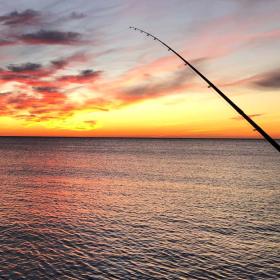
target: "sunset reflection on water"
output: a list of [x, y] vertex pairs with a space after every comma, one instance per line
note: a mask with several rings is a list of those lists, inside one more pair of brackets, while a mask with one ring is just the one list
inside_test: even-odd
[[280, 165], [279, 158], [263, 141], [203, 140], [63, 139], [31, 138], [1, 138], [0, 184], [0, 216], [1, 222], [0, 245], [0, 275], [5, 279], [37, 278], [50, 279], [66, 277], [74, 279], [107, 279], [114, 276], [121, 279], [136, 278], [196, 278], [200, 279], [235, 278], [276, 279], [279, 247], [279, 177], [278, 172]]

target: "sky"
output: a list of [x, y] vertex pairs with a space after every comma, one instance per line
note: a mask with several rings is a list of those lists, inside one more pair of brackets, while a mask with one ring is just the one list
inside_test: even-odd
[[82, 0], [19, 0], [7, 1], [0, 0], [0, 136], [70, 136], [105, 137], [188, 137], [259, 138], [259, 134], [222, 99], [174, 55], [154, 40], [128, 28], [135, 26], [153, 34], [176, 50], [202, 72], [273, 137], [280, 138], [280, 0], [147, 0], [108, 0], [104, 1]]

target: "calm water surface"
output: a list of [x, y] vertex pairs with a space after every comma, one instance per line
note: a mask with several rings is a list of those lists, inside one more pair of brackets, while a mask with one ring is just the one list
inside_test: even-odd
[[265, 141], [241, 140], [160, 140], [21, 138], [0, 138], [0, 279], [222, 279], [280, 279], [280, 231], [279, 218], [280, 156]]

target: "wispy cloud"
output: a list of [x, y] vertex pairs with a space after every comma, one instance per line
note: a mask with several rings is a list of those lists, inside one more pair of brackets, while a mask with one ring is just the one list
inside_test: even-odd
[[[255, 114], [247, 115], [251, 118], [259, 117], [265, 115], [264, 113], [263, 113], [257, 113], [259, 114]], [[243, 122], [244, 118], [241, 116], [235, 116], [237, 117], [233, 117], [230, 119], [237, 120], [242, 120]]]
[[0, 39], [0, 48], [2, 46], [6, 46], [13, 45], [17, 42], [16, 41], [8, 39]]
[[246, 78], [224, 83], [220, 83], [224, 86], [243, 86], [256, 88], [260, 89], [265, 90], [269, 89], [276, 90], [280, 89], [280, 69], [278, 68], [271, 71], [265, 72], [255, 75], [250, 76]]
[[154, 78], [148, 79], [148, 81], [144, 83], [140, 83], [136, 86], [124, 86], [121, 90], [117, 95], [117, 99], [121, 101], [122, 104], [129, 104], [149, 99], [157, 98], [161, 96], [173, 94], [177, 91], [188, 88], [192, 81], [194, 74], [190, 72], [184, 68], [178, 70], [173, 74], [163, 79], [158, 78], [152, 79]]

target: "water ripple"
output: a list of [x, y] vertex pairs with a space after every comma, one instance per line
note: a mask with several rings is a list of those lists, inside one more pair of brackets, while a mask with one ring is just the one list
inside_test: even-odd
[[263, 142], [244, 141], [243, 145], [234, 141], [164, 140], [103, 140], [77, 139], [21, 139], [0, 138], [0, 165], [1, 184], [0, 189], [0, 279], [223, 279], [279, 279], [280, 250], [279, 243], [280, 232], [279, 217], [279, 159], [263, 149]]

